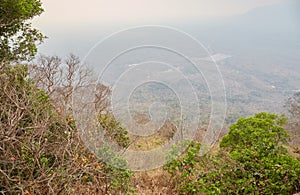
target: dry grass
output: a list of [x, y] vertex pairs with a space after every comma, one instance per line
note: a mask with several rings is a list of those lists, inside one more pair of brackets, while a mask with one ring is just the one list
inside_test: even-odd
[[136, 193], [142, 195], [146, 195], [151, 194], [155, 195], [168, 194], [176, 194], [176, 192], [173, 184], [170, 178], [170, 175], [161, 169], [155, 169], [155, 170], [144, 172], [137, 172], [132, 180], [132, 186], [135, 187]]
[[[174, 134], [177, 130], [176, 126], [169, 121], [166, 121], [164, 124], [157, 132], [150, 136], [138, 136], [130, 135], [130, 140], [132, 140], [132, 142], [129, 149], [139, 151], [145, 151], [157, 148], [164, 145], [167, 142], [172, 138]], [[138, 114], [133, 117], [138, 124], [145, 124], [149, 122], [149, 118], [145, 115], [141, 114]]]

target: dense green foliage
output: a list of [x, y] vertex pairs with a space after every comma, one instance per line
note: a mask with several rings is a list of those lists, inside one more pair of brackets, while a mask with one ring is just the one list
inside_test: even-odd
[[284, 117], [279, 117], [275, 114], [265, 113], [258, 113], [254, 117], [246, 118], [242, 118], [238, 120], [235, 124], [231, 125], [228, 135], [224, 136], [220, 144], [221, 147], [227, 148], [232, 152], [234, 151], [251, 150], [263, 153], [262, 155], [267, 155], [273, 152], [279, 152], [282, 148], [281, 143], [285, 143], [288, 136], [287, 132], [284, 130], [283, 126], [287, 119]]
[[1, 0], [0, 3], [0, 61], [2, 66], [4, 62], [19, 60], [28, 60], [33, 58], [37, 50], [36, 44], [42, 41], [44, 37], [36, 28], [32, 28], [31, 24], [29, 20], [36, 16], [40, 15], [43, 11], [40, 0]]
[[177, 184], [178, 191], [182, 194], [196, 194], [200, 193], [213, 194], [289, 194], [300, 191], [300, 161], [287, 154], [281, 143], [285, 142], [288, 135], [285, 131], [282, 126], [285, 122], [286, 118], [267, 113], [260, 113], [252, 117], [239, 119], [237, 123], [233, 124], [230, 128], [229, 134], [224, 137], [221, 142], [221, 149], [216, 155], [208, 154], [202, 157], [198, 156], [200, 148], [198, 143], [192, 143], [184, 155], [179, 159], [172, 161], [165, 167], [173, 177], [173, 179]]

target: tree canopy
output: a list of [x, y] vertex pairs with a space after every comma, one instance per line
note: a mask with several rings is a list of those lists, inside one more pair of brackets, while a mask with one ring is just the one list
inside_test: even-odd
[[0, 48], [1, 46], [0, 54], [0, 58], [1, 66], [3, 66], [5, 62], [8, 62], [29, 60], [33, 58], [37, 51], [36, 45], [42, 41], [44, 37], [38, 30], [32, 27], [30, 20], [35, 16], [39, 15], [43, 12], [42, 3], [38, 0], [0, 0]]
[[215, 154], [208, 154], [202, 157], [198, 155], [200, 148], [198, 143], [192, 143], [185, 154], [180, 158], [170, 162], [165, 169], [169, 171], [173, 177], [175, 186], [181, 194], [282, 194], [292, 194], [299, 191], [300, 187], [299, 179], [300, 175], [300, 161], [287, 153], [287, 151], [282, 144], [287, 139], [288, 135], [283, 126], [286, 120], [284, 116], [279, 117], [277, 114], [263, 112], [247, 118], [240, 118], [236, 123], [231, 125], [228, 135], [224, 136], [220, 144], [220, 150]]
[[287, 118], [283, 116], [279, 117], [275, 114], [262, 112], [257, 114], [253, 117], [245, 118], [241, 118], [234, 124], [230, 126], [230, 130], [228, 134], [224, 136], [219, 146], [224, 147], [230, 148], [231, 151], [237, 149], [251, 148], [256, 151], [259, 150], [262, 152], [270, 152], [277, 148], [281, 143], [286, 142], [286, 138], [289, 138], [287, 133], [282, 126], [286, 123]]

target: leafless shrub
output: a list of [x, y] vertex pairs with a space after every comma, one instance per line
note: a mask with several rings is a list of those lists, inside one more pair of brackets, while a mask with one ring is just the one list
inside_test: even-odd
[[[76, 191], [84, 192], [84, 189], [88, 189], [92, 194], [106, 194], [110, 192], [117, 193], [124, 188], [116, 188], [110, 183], [116, 179], [119, 172], [109, 173], [110, 169], [103, 163], [96, 158], [84, 145], [81, 141], [72, 114], [72, 99], [73, 91], [79, 88], [83, 88], [89, 86], [91, 71], [85, 68], [81, 68], [79, 59], [72, 54], [65, 62], [57, 57], [53, 57], [41, 56], [37, 64], [30, 66], [30, 76], [28, 73], [27, 66], [20, 65], [16, 66], [7, 65], [0, 70], [0, 86], [2, 90], [0, 96], [0, 193], [44, 194], [73, 193]], [[110, 89], [98, 83], [95, 98], [95, 103], [99, 109], [107, 109]]]
[[[36, 84], [40, 88], [45, 89], [48, 94], [50, 94], [51, 98], [56, 105], [59, 110], [66, 115], [70, 115], [72, 112], [72, 96], [74, 95], [74, 91], [79, 90], [84, 91], [85, 89], [87, 93], [94, 93], [95, 101], [95, 106], [98, 112], [105, 110], [109, 107], [109, 97], [111, 92], [109, 87], [97, 82], [93, 75], [93, 71], [86, 66], [81, 63], [78, 57], [70, 53], [70, 56], [64, 61], [60, 58], [56, 56], [45, 56], [41, 55], [35, 64], [31, 65], [31, 75]], [[90, 91], [90, 87], [94, 87], [93, 91]]]
[[286, 126], [287, 131], [289, 132], [291, 136], [290, 139], [290, 144], [294, 146], [299, 147], [300, 143], [300, 135], [299, 131], [300, 125], [300, 92], [297, 92], [291, 97], [287, 100], [285, 104], [285, 108], [287, 109], [289, 117], [289, 122]]
[[288, 111], [291, 116], [292, 117], [290, 117], [293, 123], [299, 124], [300, 122], [300, 92], [298, 92], [293, 95], [293, 96], [288, 99], [285, 105], [285, 107], [286, 107]]

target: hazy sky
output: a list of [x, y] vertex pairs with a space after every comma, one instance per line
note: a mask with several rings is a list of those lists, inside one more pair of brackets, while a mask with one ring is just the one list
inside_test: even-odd
[[223, 16], [235, 15], [244, 13], [256, 7], [276, 3], [285, 2], [288, 0], [206, 0], [105, 0], [87, 0], [83, 1], [65, 0], [42, 0], [45, 11], [41, 16], [35, 20], [35, 24], [39, 26], [52, 25], [64, 25], [68, 24], [71, 25], [90, 24], [94, 23], [101, 24], [119, 23], [138, 24], [161, 23], [166, 22], [170, 23], [175, 22], [182, 22], [186, 20], [197, 20], [204, 21], [209, 18]]
[[186, 31], [182, 25], [189, 24], [192, 26], [198, 26], [202, 23], [206, 23], [210, 24], [214, 21], [225, 20], [227, 16], [236, 16], [241, 15], [257, 7], [276, 4], [286, 3], [295, 0], [117, 0], [87, 0], [83, 1], [75, 0], [41, 0], [45, 11], [41, 16], [35, 18], [33, 24], [43, 33], [49, 37], [39, 48], [41, 53], [64, 55], [71, 52], [80, 55], [93, 46], [95, 42], [112, 33], [130, 27], [140, 25], [147, 25], [151, 24], [172, 26], [180, 29]]

